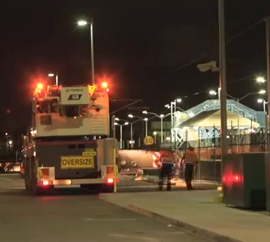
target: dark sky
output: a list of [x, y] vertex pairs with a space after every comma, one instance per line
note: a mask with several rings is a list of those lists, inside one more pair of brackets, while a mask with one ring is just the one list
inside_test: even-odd
[[[218, 60], [218, 0], [84, 0], [69, 1], [65, 0], [27, 1], [0, 0], [0, 74], [1, 130], [25, 128], [30, 118], [29, 110], [32, 84], [38, 79], [46, 78], [47, 72], [58, 72], [60, 82], [68, 84], [82, 84], [90, 81], [90, 34], [88, 29], [79, 29], [76, 25], [76, 19], [94, 17], [94, 34], [96, 77], [107, 75], [111, 81], [111, 96], [119, 98], [144, 98], [144, 106], [150, 106], [152, 112], [164, 112], [164, 104], [177, 97], [182, 97], [200, 91], [205, 91], [217, 86], [219, 76], [215, 73], [200, 73], [196, 68], [197, 63]], [[228, 43], [227, 48], [228, 92], [235, 97], [239, 97], [249, 92], [260, 89], [254, 82], [254, 75], [266, 72], [264, 23], [260, 23]], [[226, 30], [226, 37], [229, 39], [266, 16], [270, 15], [270, 0], [225, 0]], [[181, 105], [185, 109], [189, 108], [207, 98], [206, 93], [196, 96], [186, 98]], [[180, 68], [214, 47], [216, 51], [196, 62], [184, 68]], [[257, 97], [251, 97], [242, 102], [260, 108], [255, 101]], [[243, 81], [235, 81], [250, 76]], [[10, 114], [6, 114], [7, 109], [11, 110]]]

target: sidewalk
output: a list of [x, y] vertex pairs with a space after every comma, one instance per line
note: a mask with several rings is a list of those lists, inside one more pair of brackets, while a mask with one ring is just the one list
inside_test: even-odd
[[178, 226], [211, 240], [220, 242], [231, 241], [252, 242], [256, 241], [261, 242], [269, 242], [270, 238], [270, 217], [265, 213], [245, 211], [227, 207], [223, 204], [218, 203], [214, 203], [214, 198], [218, 195], [218, 191], [179, 191], [175, 192], [170, 192], [127, 193], [109, 194], [101, 194], [100, 199], [148, 216], [150, 216], [172, 225]]
[[[192, 183], [195, 189], [206, 190], [213, 190], [217, 189], [218, 186], [220, 186], [220, 184], [221, 183], [217, 182], [202, 180], [193, 180], [193, 182]], [[176, 185], [174, 186], [179, 187], [185, 188], [186, 186], [184, 180], [180, 179], [172, 179], [172, 185]], [[145, 181], [151, 183], [157, 184], [159, 180], [160, 179], [156, 176], [144, 176], [143, 179]]]

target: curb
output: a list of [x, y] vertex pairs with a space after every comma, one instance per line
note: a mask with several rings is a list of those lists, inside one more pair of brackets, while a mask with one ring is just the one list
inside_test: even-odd
[[210, 231], [190, 224], [182, 221], [167, 217], [151, 211], [132, 205], [122, 206], [110, 201], [106, 196], [101, 195], [100, 197], [99, 195], [99, 199], [126, 209], [145, 216], [148, 217], [152, 218], [164, 223], [170, 224], [174, 226], [185, 230], [188, 232], [198, 236], [209, 240], [215, 242], [242, 242], [242, 241], [235, 239], [222, 235]]

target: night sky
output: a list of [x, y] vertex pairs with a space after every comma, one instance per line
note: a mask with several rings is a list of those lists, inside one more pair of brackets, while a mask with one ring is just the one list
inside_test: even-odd
[[[90, 43], [90, 35], [88, 27], [84, 29], [76, 27], [76, 20], [83, 18], [94, 18], [94, 36], [96, 76], [97, 80], [105, 75], [110, 79], [111, 98], [140, 98], [144, 99], [142, 106], [148, 106], [152, 112], [165, 112], [164, 105], [175, 98], [189, 96], [183, 100], [181, 107], [185, 109], [189, 108], [208, 98], [206, 93], [209, 89], [217, 87], [218, 81], [218, 73], [200, 73], [195, 66], [200, 63], [218, 59], [218, 0], [112, 0], [73, 0], [22, 1], [0, 0], [0, 70], [1, 132], [24, 132], [30, 120], [30, 101], [33, 84], [38, 80], [49, 80], [46, 75], [50, 72], [58, 72], [60, 83], [71, 84], [78, 84], [89, 83], [91, 78]], [[228, 93], [233, 96], [240, 97], [250, 92], [260, 90], [259, 86], [253, 82], [257, 74], [265, 74], [266, 64], [264, 23], [258, 23], [263, 18], [270, 15], [270, 0], [225, 0], [226, 30], [226, 38], [230, 40], [227, 45], [227, 67]], [[256, 102], [257, 96], [251, 96], [242, 102], [256, 109], [263, 109]], [[211, 53], [189, 65], [186, 65], [212, 49]], [[256, 24], [242, 34], [238, 34], [254, 24]], [[195, 96], [191, 95], [197, 92], [206, 92]], [[120, 114], [126, 116], [127, 112]]]

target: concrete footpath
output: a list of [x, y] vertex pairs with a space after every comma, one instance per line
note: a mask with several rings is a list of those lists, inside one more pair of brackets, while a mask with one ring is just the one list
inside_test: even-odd
[[[210, 190], [217, 189], [217, 187], [221, 185], [221, 184], [222, 183], [218, 182], [203, 180], [193, 180], [192, 184], [195, 189], [204, 190]], [[171, 180], [173, 186], [186, 189], [186, 184], [183, 179], [175, 178]], [[159, 180], [159, 178], [155, 176], [144, 176], [142, 179], [147, 182], [155, 184], [158, 184]]]
[[259, 242], [269, 242], [270, 238], [270, 216], [265, 212], [256, 212], [246, 211], [228, 207], [223, 204], [215, 202], [215, 198], [219, 195], [217, 191], [207, 191], [173, 191], [133, 193], [101, 194], [100, 199], [128, 209], [165, 222], [169, 225], [178, 226], [198, 235], [213, 241], [223, 242], [227, 241], [250, 242], [258, 241]]

